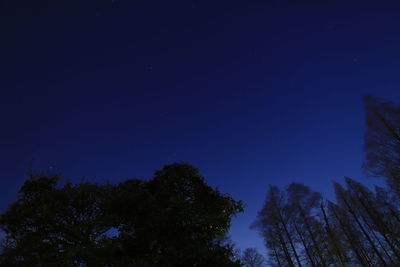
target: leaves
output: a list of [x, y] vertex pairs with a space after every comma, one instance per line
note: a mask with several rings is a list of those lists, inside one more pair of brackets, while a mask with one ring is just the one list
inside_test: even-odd
[[199, 174], [198, 170], [188, 164], [180, 163], [166, 166], [155, 173], [155, 177], [148, 181], [136, 179], [127, 180], [118, 184], [98, 184], [83, 182], [77, 184], [67, 183], [63, 186], [58, 186], [59, 176], [50, 177], [43, 175], [32, 175], [21, 188], [18, 199], [0, 218], [0, 227], [6, 234], [6, 240], [0, 262], [3, 266], [14, 266], [20, 264], [27, 266], [47, 265], [68, 266], [87, 265], [108, 266], [233, 266], [238, 264], [233, 258], [233, 247], [216, 241], [225, 236], [230, 224], [231, 217], [242, 210], [242, 203], [234, 200], [230, 197], [207, 185]]

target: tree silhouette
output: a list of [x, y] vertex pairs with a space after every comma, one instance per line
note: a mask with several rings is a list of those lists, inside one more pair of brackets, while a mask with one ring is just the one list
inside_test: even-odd
[[390, 201], [394, 196], [382, 188], [376, 187], [374, 192], [354, 180], [347, 178], [345, 187], [337, 183], [333, 183], [336, 195], [336, 203], [322, 200], [321, 196], [302, 184], [292, 183], [283, 191], [272, 185], [267, 193], [266, 201], [254, 225], [264, 237], [266, 246], [269, 252], [269, 265], [274, 266], [329, 266], [333, 265], [344, 266], [400, 266], [400, 252], [399, 233], [400, 225], [399, 206]]
[[77, 184], [67, 183], [60, 186], [58, 176], [32, 175], [20, 189], [18, 198], [0, 218], [0, 229], [6, 233], [3, 251], [0, 257], [0, 266], [240, 266], [237, 260], [233, 259], [233, 246], [224, 240], [230, 224], [231, 217], [242, 210], [242, 203], [237, 201], [206, 184], [196, 168], [184, 163], [175, 163], [155, 172], [155, 177], [148, 181], [134, 179], [115, 184], [97, 184], [85, 182]]
[[241, 261], [244, 265], [244, 267], [262, 267], [264, 263], [264, 259], [262, 255], [254, 248], [248, 248], [246, 249], [245, 249], [241, 258]]
[[366, 111], [366, 120], [367, 130], [365, 134], [365, 139], [364, 148], [366, 155], [366, 160], [364, 166], [370, 176], [375, 176], [386, 178], [389, 187], [395, 192], [400, 195], [400, 106], [390, 102], [385, 102], [378, 98], [367, 96], [364, 99]]
[[254, 225], [264, 237], [269, 256], [268, 260], [271, 266], [344, 266], [400, 266], [400, 143], [400, 107], [394, 103], [384, 102], [380, 99], [367, 96], [364, 101], [366, 107], [367, 129], [365, 136], [365, 144], [366, 160], [364, 167], [370, 176], [377, 176], [386, 178], [387, 188], [375, 186], [374, 191], [356, 181], [346, 177], [345, 187], [337, 183], [333, 184], [336, 196], [336, 203], [329, 200], [323, 200], [319, 194], [310, 190], [307, 186], [293, 182], [283, 190], [271, 185], [267, 192], [266, 200]]

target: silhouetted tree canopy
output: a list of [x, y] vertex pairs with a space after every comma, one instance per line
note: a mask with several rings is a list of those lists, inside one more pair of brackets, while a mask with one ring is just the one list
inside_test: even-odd
[[400, 194], [400, 106], [391, 102], [385, 102], [381, 99], [369, 96], [365, 96], [364, 100], [366, 111], [366, 122], [367, 130], [365, 134], [365, 142], [364, 147], [366, 154], [365, 168], [371, 176], [385, 177], [391, 189]]
[[[396, 201], [392, 201], [394, 196], [392, 192], [380, 187], [371, 190], [354, 180], [347, 178], [345, 187], [335, 182], [336, 203], [322, 199], [317, 193], [311, 191], [304, 185], [292, 183], [284, 190], [271, 186], [267, 193], [266, 200], [263, 208], [259, 213], [255, 226], [263, 236], [269, 253], [269, 266], [359, 266], [400, 266], [400, 204]], [[297, 204], [293, 203], [290, 199], [297, 199]]]
[[0, 218], [0, 228], [6, 235], [0, 260], [1, 266], [172, 266], [241, 266], [233, 257], [233, 246], [225, 241], [225, 236], [229, 227], [232, 216], [242, 211], [242, 203], [231, 198], [206, 184], [196, 168], [184, 163], [175, 163], [155, 172], [154, 178], [148, 181], [137, 179], [127, 180], [118, 184], [99, 184], [84, 182], [76, 184], [69, 183], [59, 186], [59, 176], [37, 175], [32, 174], [21, 188], [17, 199]]
[[269, 266], [288, 266], [293, 267], [310, 266], [315, 267], [344, 266], [400, 266], [400, 134], [400, 109], [398, 105], [368, 96], [364, 99], [366, 107], [367, 129], [365, 136], [365, 143], [366, 161], [364, 166], [371, 176], [377, 176], [386, 178], [387, 188], [375, 186], [373, 190], [356, 181], [346, 177], [345, 187], [337, 183], [333, 184], [336, 196], [336, 203], [330, 200], [325, 200], [317, 193], [312, 191], [304, 184], [292, 183], [283, 190], [275, 186], [270, 186], [266, 194], [265, 202], [253, 227], [257, 228], [264, 238], [269, 255], [268, 260]]

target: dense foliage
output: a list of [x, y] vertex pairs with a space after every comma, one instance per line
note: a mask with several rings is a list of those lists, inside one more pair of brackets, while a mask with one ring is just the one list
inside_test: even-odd
[[[58, 176], [32, 175], [20, 189], [18, 200], [0, 217], [0, 229], [6, 234], [0, 257], [0, 266], [135, 266], [139, 267], [162, 266], [168, 267], [205, 266], [263, 266], [264, 258], [254, 249], [246, 249], [242, 255], [236, 255], [231, 244], [225, 240], [232, 216], [242, 211], [242, 204], [206, 184], [196, 169], [186, 163], [168, 165], [156, 172], [154, 178], [148, 181], [133, 179], [116, 184], [98, 184], [83, 182], [78, 184], [66, 183], [60, 187]], [[259, 230], [264, 238], [267, 250], [269, 266], [290, 267], [367, 266], [400, 266], [400, 106], [370, 97], [365, 97], [367, 129], [365, 136], [366, 159], [364, 167], [368, 175], [386, 178], [386, 187], [369, 188], [354, 180], [347, 178], [344, 186], [334, 182], [336, 201], [327, 200], [303, 184], [293, 182], [283, 190], [275, 186], [269, 186], [263, 208], [259, 212], [253, 227]]]
[[400, 107], [392, 103], [388, 103], [372, 97], [365, 97], [367, 116], [367, 131], [365, 137], [366, 162], [364, 167], [371, 176], [385, 177], [387, 184], [386, 188], [376, 186], [373, 190], [347, 177], [345, 187], [335, 182], [336, 203], [323, 199], [317, 192], [313, 192], [305, 185], [293, 183], [283, 190], [271, 185], [266, 195], [265, 203], [253, 226], [258, 229], [263, 236], [269, 253], [269, 262], [270, 266], [371, 266], [400, 266], [400, 156]]
[[128, 180], [118, 184], [97, 184], [86, 182], [77, 184], [67, 183], [60, 187], [58, 176], [38, 175], [32, 174], [20, 190], [18, 199], [0, 218], [0, 228], [6, 235], [0, 260], [0, 266], [160, 266], [241, 266], [233, 257], [233, 247], [223, 239], [230, 225], [231, 217], [242, 210], [243, 204], [207, 185], [194, 167], [184, 163], [168, 165], [156, 172], [154, 178], [148, 181], [136, 179]]

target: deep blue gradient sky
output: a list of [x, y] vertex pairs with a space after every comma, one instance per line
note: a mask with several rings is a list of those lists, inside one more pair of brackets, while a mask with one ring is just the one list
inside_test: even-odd
[[378, 1], [370, 5], [363, 1], [343, 4], [318, 1], [193, 1], [68, 1], [64, 5], [53, 3], [62, 1], [23, 1], [3, 0], [0, 5], [0, 90], [0, 211], [16, 199], [16, 192], [26, 178], [25, 174], [32, 158], [34, 170], [48, 170], [63, 174], [64, 178], [76, 181], [83, 177], [116, 182], [129, 178], [150, 178], [154, 170], [174, 161], [185, 161], [199, 168], [209, 184], [246, 202], [246, 212], [235, 218], [230, 235], [239, 248], [256, 247], [263, 250], [262, 239], [249, 228], [262, 204], [269, 184], [284, 186], [293, 181], [302, 182], [332, 198], [331, 182], [347, 176], [371, 183], [379, 181], [364, 178], [361, 171], [364, 118], [362, 95], [367, 93], [400, 102], [400, 7]]

